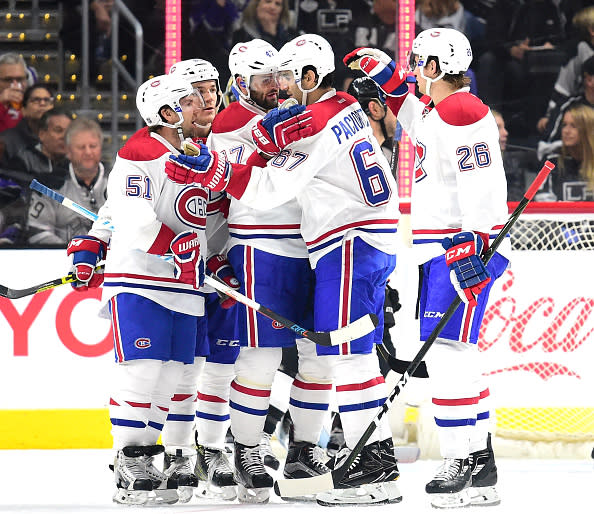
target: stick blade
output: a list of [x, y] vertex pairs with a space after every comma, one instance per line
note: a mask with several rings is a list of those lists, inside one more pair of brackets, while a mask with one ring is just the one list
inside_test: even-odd
[[375, 330], [379, 322], [378, 317], [374, 314], [367, 314], [346, 326], [330, 332], [331, 345], [336, 345], [351, 341], [364, 336]]
[[308, 495], [315, 494], [331, 490], [335, 487], [332, 477], [332, 473], [325, 473], [325, 474], [313, 477], [294, 479], [280, 479], [275, 482], [274, 486], [274, 490], [277, 495], [283, 498], [289, 498]]

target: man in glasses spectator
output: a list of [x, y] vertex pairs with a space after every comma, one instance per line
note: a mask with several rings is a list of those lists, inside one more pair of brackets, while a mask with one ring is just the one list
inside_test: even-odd
[[0, 132], [12, 127], [16, 126], [22, 117], [22, 112], [23, 94], [27, 84], [27, 76], [26, 65], [23, 59], [18, 54], [12, 53], [0, 54]]

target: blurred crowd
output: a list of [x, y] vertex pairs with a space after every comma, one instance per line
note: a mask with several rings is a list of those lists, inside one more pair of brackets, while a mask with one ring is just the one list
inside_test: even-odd
[[[519, 201], [527, 185], [545, 159], [555, 162], [558, 168], [535, 199], [542, 201], [594, 201], [594, 5], [586, 0], [416, 0], [416, 32], [432, 27], [450, 27], [464, 32], [471, 42], [474, 54], [470, 71], [471, 91], [491, 107], [500, 129], [500, 142], [508, 177], [508, 200]], [[0, 246], [54, 245], [65, 246], [74, 233], [85, 233], [89, 222], [53, 205], [28, 187], [34, 178], [95, 212], [104, 203], [107, 171], [101, 162], [103, 136], [101, 127], [94, 121], [53, 106], [57, 91], [35, 81], [20, 55], [7, 53], [0, 55]], [[358, 46], [378, 47], [393, 56], [398, 41], [397, 0], [187, 0], [183, 1], [182, 59], [205, 58], [219, 70], [222, 85], [229, 79], [228, 54], [235, 43], [260, 38], [279, 48], [300, 33], [319, 33], [331, 43], [336, 57], [336, 82], [345, 92], [356, 75], [342, 64], [341, 57]], [[145, 36], [145, 67], [147, 74], [161, 74], [164, 68], [163, 34], [165, 0], [125, 0], [126, 4], [143, 25]], [[91, 29], [90, 72], [95, 72], [111, 57], [110, 41], [112, 0], [95, 0], [90, 3]], [[66, 1], [61, 36], [65, 50], [80, 52], [80, 2]], [[131, 31], [121, 27], [120, 42], [127, 48], [133, 48]], [[135, 63], [133, 54], [128, 62]]]

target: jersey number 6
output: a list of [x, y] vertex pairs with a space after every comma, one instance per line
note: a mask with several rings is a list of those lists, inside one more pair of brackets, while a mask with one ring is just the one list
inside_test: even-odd
[[364, 139], [354, 143], [350, 151], [350, 155], [366, 204], [373, 206], [377, 206], [387, 203], [391, 196], [391, 190], [382, 167], [376, 161], [374, 148], [368, 140]]

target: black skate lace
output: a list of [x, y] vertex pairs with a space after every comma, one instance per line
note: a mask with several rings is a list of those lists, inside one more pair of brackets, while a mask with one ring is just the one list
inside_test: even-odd
[[445, 459], [442, 465], [438, 470], [436, 474], [435, 479], [440, 479], [449, 480], [453, 478], [458, 475], [461, 469], [462, 465], [462, 459], [453, 459], [449, 458]]
[[260, 452], [260, 448], [261, 447], [257, 446], [252, 448], [246, 448], [242, 449], [241, 461], [243, 462], [245, 470], [251, 473], [266, 473], [265, 469], [262, 463]]

